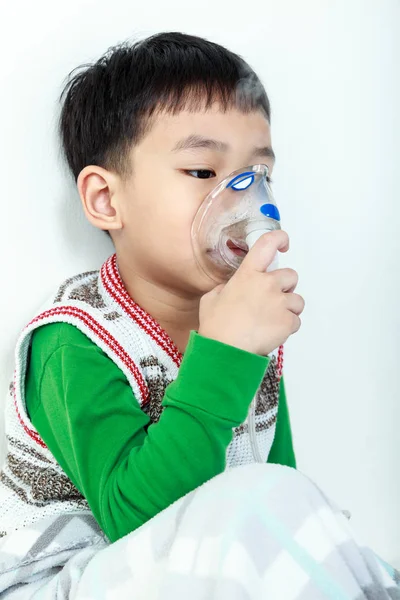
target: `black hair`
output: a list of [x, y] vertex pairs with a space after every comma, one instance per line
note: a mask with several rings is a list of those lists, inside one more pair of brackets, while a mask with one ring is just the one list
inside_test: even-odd
[[59, 123], [59, 130], [64, 153], [75, 180], [86, 165], [92, 164], [112, 170], [123, 176], [129, 175], [128, 154], [132, 146], [138, 143], [151, 124], [151, 117], [161, 111], [176, 113], [185, 108], [195, 110], [201, 107], [209, 108], [214, 101], [219, 102], [223, 111], [233, 106], [245, 112], [261, 109], [270, 122], [270, 104], [263, 86], [255, 73], [243, 59], [222, 46], [202, 38], [177, 32], [164, 32], [133, 43], [125, 42], [112, 47], [95, 63], [83, 65], [72, 71], [60, 97], [62, 105]]

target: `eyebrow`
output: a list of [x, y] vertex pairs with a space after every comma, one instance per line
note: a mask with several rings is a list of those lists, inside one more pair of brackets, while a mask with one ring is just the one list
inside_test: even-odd
[[[201, 149], [208, 149], [220, 152], [227, 152], [229, 149], [229, 145], [221, 141], [193, 134], [183, 139], [182, 139], [173, 147], [172, 152], [176, 152], [184, 150]], [[252, 155], [257, 156], [261, 156], [267, 158], [272, 158], [275, 162], [276, 158], [275, 153], [269, 145], [262, 147], [254, 147], [253, 150]]]

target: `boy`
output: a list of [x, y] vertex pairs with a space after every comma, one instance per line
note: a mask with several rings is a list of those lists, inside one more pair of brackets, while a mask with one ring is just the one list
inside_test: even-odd
[[[0, 591], [29, 583], [33, 597], [34, 587], [51, 581], [53, 598], [58, 596], [63, 578], [53, 577], [68, 561], [72, 568], [63, 571], [64, 580], [84, 567], [95, 552], [133, 532], [192, 491], [231, 468], [260, 461], [296, 467], [283, 384], [275, 358], [267, 356], [299, 328], [304, 302], [295, 292], [298, 274], [288, 268], [265, 273], [276, 252], [288, 250], [288, 236], [281, 231], [262, 236], [228, 283], [216, 286], [196, 267], [189, 234], [194, 215], [207, 193], [230, 172], [248, 164], [265, 163], [272, 172], [275, 157], [271, 146], [269, 101], [256, 75], [242, 59], [216, 44], [192, 36], [165, 32], [133, 45], [119, 45], [70, 80], [64, 92], [60, 129], [65, 156], [75, 177], [86, 218], [112, 237], [116, 252], [98, 271], [79, 274], [62, 283], [45, 308], [28, 325], [17, 343], [15, 376], [7, 403], [7, 458], [0, 477], [2, 554], [8, 557], [0, 579]], [[253, 397], [257, 398], [254, 423], [247, 419]]]
[[[62, 285], [49, 310], [54, 312], [37, 317], [24, 342], [20, 381], [15, 381], [23, 412], [24, 392], [27, 414], [19, 416], [42, 461], [49, 451], [62, 468], [53, 480], [45, 480], [45, 486], [58, 486], [62, 497], [41, 490], [39, 481], [28, 482], [17, 457], [10, 448], [16, 496], [22, 502], [33, 499], [34, 490], [52, 506], [62, 503], [89, 506], [107, 537], [113, 541], [135, 529], [174, 501], [225, 469], [227, 452], [235, 427], [240, 428], [268, 365], [267, 355], [298, 328], [300, 314], [303, 300], [293, 294], [284, 295], [280, 288], [295, 288], [297, 275], [286, 269], [264, 278], [261, 274], [249, 283], [247, 273], [266, 263], [272, 250], [286, 250], [287, 238], [283, 232], [262, 242], [236, 284], [218, 293], [196, 265], [190, 242], [190, 228], [197, 207], [216, 183], [236, 168], [264, 161], [272, 171], [274, 160], [269, 127], [270, 111], [268, 99], [256, 75], [242, 59], [217, 45], [185, 34], [164, 33], [135, 44], [116, 47], [90, 67], [75, 75], [66, 86], [60, 124], [61, 137], [67, 161], [76, 179], [85, 214], [91, 223], [111, 235], [117, 252], [99, 272], [80, 275]], [[264, 405], [267, 399], [269, 422], [259, 425], [270, 433], [263, 459], [295, 466], [284, 388], [281, 383], [279, 410], [274, 365], [270, 363]], [[249, 461], [247, 442], [231, 447], [230, 462], [239, 464]], [[20, 516], [14, 509], [13, 527], [21, 527]], [[184, 352], [183, 375], [177, 376]], [[5, 514], [0, 529], [8, 528]], [[61, 307], [76, 306], [78, 313]], [[115, 485], [120, 486], [120, 497], [116, 497]], [[163, 401], [165, 388], [174, 379]], [[106, 506], [98, 503], [107, 494]], [[271, 306], [287, 300], [286, 306]], [[118, 352], [108, 344], [118, 344]]]

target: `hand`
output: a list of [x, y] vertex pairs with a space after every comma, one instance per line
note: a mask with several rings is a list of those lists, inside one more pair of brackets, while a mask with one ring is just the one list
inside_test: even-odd
[[254, 244], [237, 271], [227, 283], [219, 285], [201, 298], [199, 318], [199, 334], [253, 353], [266, 356], [286, 341], [289, 336], [298, 331], [301, 325], [300, 316], [304, 308], [304, 300], [300, 295], [293, 293], [298, 283], [298, 276], [295, 270], [285, 268], [266, 273], [266, 270], [273, 260], [277, 251], [286, 252], [289, 247], [289, 239], [286, 232], [280, 230], [266, 233]]

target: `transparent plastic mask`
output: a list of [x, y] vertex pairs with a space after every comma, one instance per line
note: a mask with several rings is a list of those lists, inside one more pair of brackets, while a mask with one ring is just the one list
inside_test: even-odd
[[257, 164], [233, 172], [221, 182], [215, 188], [205, 199], [195, 216], [192, 227], [192, 241], [195, 257], [202, 270], [216, 282], [221, 282], [229, 279], [241, 264], [247, 252], [262, 234], [281, 228], [279, 211], [274, 200], [271, 188], [268, 182], [268, 167], [263, 164]]

